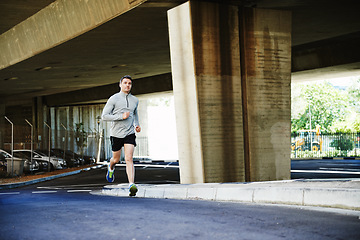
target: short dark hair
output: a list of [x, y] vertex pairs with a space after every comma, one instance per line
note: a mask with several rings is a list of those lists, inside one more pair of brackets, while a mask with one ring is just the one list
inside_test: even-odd
[[124, 78], [130, 79], [132, 82], [132, 79], [130, 75], [127, 75], [123, 76], [120, 80], [120, 84]]

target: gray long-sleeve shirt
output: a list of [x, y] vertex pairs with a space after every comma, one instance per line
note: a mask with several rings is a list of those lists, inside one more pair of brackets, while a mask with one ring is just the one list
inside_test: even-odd
[[[139, 101], [136, 97], [131, 94], [127, 94], [121, 91], [113, 95], [109, 98], [103, 110], [102, 115], [102, 120], [107, 121], [112, 121], [111, 124], [110, 135], [119, 138], [123, 138], [131, 134], [135, 133], [134, 123], [136, 127], [137, 126], [141, 126], [139, 124], [137, 109]], [[122, 114], [125, 112], [130, 112], [128, 119], [123, 119]]]

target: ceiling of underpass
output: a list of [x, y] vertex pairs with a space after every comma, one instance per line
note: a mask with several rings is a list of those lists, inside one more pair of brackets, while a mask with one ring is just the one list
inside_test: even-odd
[[[185, 1], [175, 0], [162, 1], [158, 0], [149, 0], [143, 4], [82, 35], [55, 47], [9, 67], [0, 70], [0, 99], [10, 101], [71, 91], [105, 85], [116, 82], [123, 74], [129, 74], [136, 78], [142, 78], [171, 72], [167, 18], [167, 10]], [[360, 31], [360, 23], [358, 19], [359, 1], [345, 0], [341, 1], [311, 0], [252, 0], [234, 1], [228, 0], [234, 4], [256, 7], [274, 9], [291, 10], [293, 19], [292, 46], [295, 46]], [[0, 5], [0, 35], [53, 2], [53, 0], [1, 0]]]

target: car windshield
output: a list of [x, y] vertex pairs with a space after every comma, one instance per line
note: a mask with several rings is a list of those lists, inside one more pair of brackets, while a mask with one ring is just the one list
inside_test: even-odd
[[14, 157], [23, 158], [31, 159], [30, 158], [30, 151], [28, 155], [25, 154], [21, 152], [14, 152]]
[[34, 151], [35, 153], [41, 156], [47, 156], [47, 155], [39, 151]]
[[31, 152], [26, 151], [22, 151], [20, 152], [14, 152], [14, 156], [16, 154], [22, 154], [28, 158], [31, 158]]
[[1, 156], [3, 156], [5, 158], [10, 158], [11, 156], [11, 155], [5, 152], [0, 151], [2, 152], [0, 152]]

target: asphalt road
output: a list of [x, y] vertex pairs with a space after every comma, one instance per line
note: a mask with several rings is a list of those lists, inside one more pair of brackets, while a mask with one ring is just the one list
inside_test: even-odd
[[304, 178], [307, 179], [313, 179], [336, 178], [360, 178], [360, 160], [344, 159], [318, 159], [314, 160], [291, 160], [291, 178], [294, 179]]
[[[82, 173], [16, 189], [0, 191], [0, 239], [138, 239], [277, 239], [360, 239], [360, 220], [358, 215], [347, 215], [342, 210], [336, 212], [284, 206], [247, 204], [224, 202], [198, 201], [100, 196], [89, 193], [95, 191], [108, 184], [105, 180], [106, 167]], [[167, 168], [137, 167], [137, 183], [176, 183], [178, 178], [178, 170], [174, 168]], [[124, 182], [125, 171], [123, 167], [117, 167], [116, 172], [116, 184]]]

